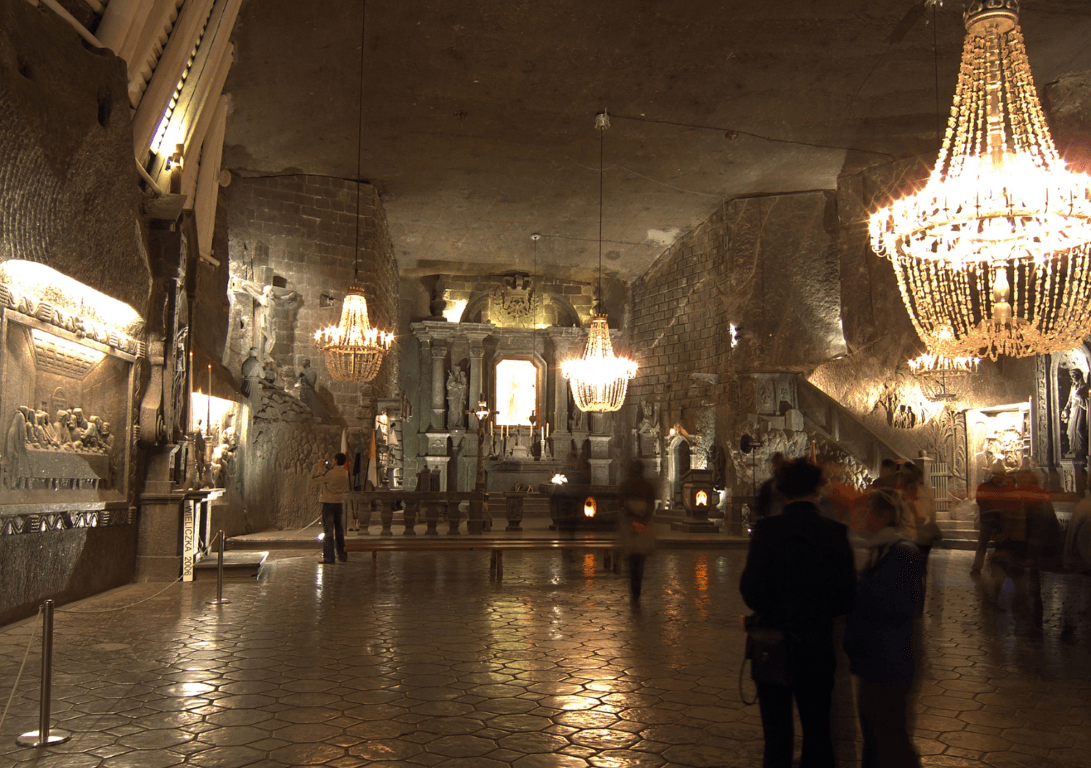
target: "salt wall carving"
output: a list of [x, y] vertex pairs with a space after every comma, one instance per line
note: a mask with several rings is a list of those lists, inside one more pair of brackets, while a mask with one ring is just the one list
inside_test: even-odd
[[533, 281], [524, 275], [503, 277], [504, 284], [493, 291], [489, 309], [491, 322], [501, 327], [533, 327], [541, 305], [541, 299], [535, 290]]
[[[247, 440], [237, 460], [240, 466], [247, 507], [270, 516], [270, 523], [280, 528], [300, 528], [312, 522], [319, 514], [320, 508], [309, 479], [317, 462], [340, 451], [342, 427], [315, 424], [314, 418], [307, 406], [280, 388], [261, 381], [252, 403], [252, 417]], [[354, 440], [348, 444], [354, 448], [358, 442]]]
[[127, 494], [133, 414], [134, 361], [144, 351], [143, 344], [121, 332], [40, 300], [29, 292], [0, 284], [0, 384], [0, 425], [3, 453], [0, 463], [0, 487], [13, 494], [8, 502], [42, 502], [38, 494], [63, 492], [62, 499], [81, 498], [99, 500], [124, 499]]
[[974, 488], [983, 481], [990, 466], [998, 460], [1009, 471], [1014, 471], [1031, 458], [1029, 405], [1016, 405], [1009, 407], [968, 410], [965, 415], [966, 421], [967, 448], [970, 458], [968, 485]]
[[98, 528], [110, 526], [133, 525], [136, 521], [136, 514], [134, 508], [118, 509], [78, 510], [6, 514], [0, 517], [0, 535], [13, 535], [85, 528]]
[[116, 350], [135, 357], [141, 357], [144, 353], [143, 343], [120, 332], [63, 310], [30, 294], [18, 290], [6, 285], [0, 285], [0, 310], [10, 310], [72, 333], [81, 339], [85, 338], [108, 346]]

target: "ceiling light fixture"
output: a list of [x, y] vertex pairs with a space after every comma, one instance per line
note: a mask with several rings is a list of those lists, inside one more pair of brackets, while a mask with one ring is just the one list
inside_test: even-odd
[[609, 117], [605, 111], [595, 117], [595, 126], [600, 132], [599, 241], [599, 272], [596, 304], [593, 310], [587, 344], [582, 357], [568, 360], [562, 363], [562, 375], [569, 381], [572, 394], [577, 407], [584, 412], [617, 412], [624, 403], [629, 380], [635, 376], [638, 368], [636, 361], [614, 355], [604, 304], [602, 286], [603, 161], [603, 134], [609, 126]]
[[907, 362], [911, 371], [918, 380], [923, 394], [931, 401], [945, 401], [957, 399], [969, 380], [970, 376], [978, 370], [980, 358], [974, 357], [960, 357], [950, 358], [940, 355], [925, 353]]
[[365, 24], [366, 5], [362, 4], [361, 11], [360, 80], [356, 176], [356, 204], [353, 284], [347, 290], [338, 325], [319, 329], [315, 334], [316, 347], [324, 353], [327, 367], [332, 377], [337, 380], [362, 383], [373, 381], [394, 339], [393, 334], [371, 327], [364, 290], [358, 283], [359, 276], [360, 218], [360, 198], [363, 128]]
[[929, 352], [950, 357], [1023, 356], [1072, 349], [1091, 331], [1091, 272], [1088, 246], [1091, 241], [1091, 176], [1066, 170], [1047, 128], [1033, 82], [1018, 19], [1018, 0], [974, 0], [965, 12], [966, 35], [958, 84], [943, 144], [926, 187], [874, 213], [869, 224], [874, 251], [891, 259], [906, 308]]

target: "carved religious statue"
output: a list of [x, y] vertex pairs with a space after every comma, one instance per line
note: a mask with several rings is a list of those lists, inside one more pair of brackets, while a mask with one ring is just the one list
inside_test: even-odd
[[466, 407], [467, 382], [465, 373], [458, 366], [453, 366], [449, 374], [447, 382], [447, 394], [448, 406], [447, 423], [448, 429], [462, 427], [464, 422], [464, 413]]
[[314, 418], [323, 423], [327, 422], [329, 417], [316, 389], [317, 379], [317, 372], [312, 368], [310, 359], [304, 359], [302, 363], [303, 367], [299, 375], [299, 398], [310, 410]]
[[234, 278], [231, 282], [231, 292], [248, 295], [254, 300], [254, 326], [253, 345], [258, 349], [259, 359], [264, 360], [270, 355], [276, 343], [277, 326], [275, 309], [280, 302], [288, 303], [294, 301], [299, 295], [296, 291], [271, 285], [263, 285], [250, 281]]
[[642, 402], [642, 419], [637, 428], [638, 434], [642, 436], [648, 436], [657, 435], [659, 430], [659, 405], [646, 400]]
[[1060, 415], [1061, 421], [1066, 427], [1066, 433], [1068, 444], [1065, 456], [1083, 457], [1087, 454], [1088, 444], [1088, 389], [1083, 371], [1077, 368], [1071, 368], [1069, 372], [1071, 384], [1067, 400]]
[[250, 347], [248, 356], [243, 362], [241, 366], [241, 372], [243, 377], [242, 390], [245, 396], [250, 397], [260, 391], [260, 382], [263, 377], [263, 373], [262, 366], [257, 356], [258, 351], [256, 347]]

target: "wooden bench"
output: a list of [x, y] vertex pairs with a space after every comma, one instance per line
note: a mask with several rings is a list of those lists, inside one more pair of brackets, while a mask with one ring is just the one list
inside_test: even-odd
[[604, 555], [604, 567], [617, 573], [620, 567], [616, 542], [609, 540], [556, 541], [516, 540], [504, 541], [490, 540], [423, 541], [389, 540], [372, 541], [353, 539], [346, 541], [346, 550], [354, 552], [372, 552], [372, 572], [376, 572], [378, 552], [412, 552], [421, 551], [436, 552], [485, 550], [490, 551], [490, 573], [500, 578], [503, 574], [503, 555], [505, 551], [601, 551]]

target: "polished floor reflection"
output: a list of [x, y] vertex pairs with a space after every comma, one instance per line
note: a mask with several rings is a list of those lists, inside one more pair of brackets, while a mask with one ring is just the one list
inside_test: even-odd
[[[631, 609], [625, 576], [606, 572], [590, 555], [509, 552], [502, 581], [489, 580], [488, 552], [383, 554], [375, 574], [366, 555], [332, 566], [319, 565], [313, 552], [278, 552], [258, 582], [228, 581], [223, 591], [230, 604], [214, 608], [215, 583], [164, 585], [133, 585], [56, 611], [53, 723], [75, 734], [69, 744], [43, 749], [17, 748], [14, 736], [37, 728], [39, 646], [35, 639], [6, 720], [0, 728], [0, 765], [165, 768], [169, 766], [453, 766], [537, 768], [759, 766], [762, 745], [757, 710], [741, 704], [738, 685], [743, 641], [737, 583], [745, 555], [743, 550], [669, 550], [650, 558], [640, 610]], [[1074, 768], [1091, 765], [1091, 585], [1078, 577], [1043, 576], [1045, 623], [1039, 632], [1010, 581], [999, 590], [998, 607], [984, 606], [969, 573], [969, 552], [935, 552], [924, 628], [928, 656], [919, 696], [916, 738], [925, 765], [1006, 768]], [[0, 628], [0, 698], [10, 694], [35, 621]], [[851, 719], [839, 723], [842, 754], [852, 750]]]

